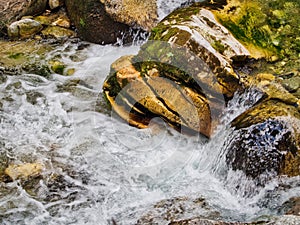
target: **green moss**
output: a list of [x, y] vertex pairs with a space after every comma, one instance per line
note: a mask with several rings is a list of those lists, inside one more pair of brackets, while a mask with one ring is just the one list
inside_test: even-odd
[[299, 18], [300, 10], [300, 1], [296, 0], [285, 1], [277, 0], [261, 0], [245, 1], [241, 0], [239, 1], [229, 1], [230, 7], [220, 11], [216, 11], [215, 14], [221, 23], [240, 41], [247, 46], [254, 46], [266, 53], [267, 52], [282, 59], [286, 57], [299, 57], [299, 45], [297, 38], [300, 32], [300, 16]]
[[59, 61], [55, 61], [53, 62], [54, 61], [50, 62], [51, 68], [53, 71], [54, 72], [58, 74], [62, 75], [64, 74], [64, 70], [66, 66], [61, 62]]
[[86, 24], [83, 18], [80, 18], [79, 24], [83, 27], [85, 27]]
[[225, 47], [221, 42], [216, 40], [216, 42], [215, 40], [213, 44], [212, 42], [212, 47], [222, 54], [223, 54], [226, 49], [226, 45]]
[[13, 53], [9, 54], [8, 58], [13, 59], [17, 59], [21, 58], [24, 54], [19, 52], [15, 53]]

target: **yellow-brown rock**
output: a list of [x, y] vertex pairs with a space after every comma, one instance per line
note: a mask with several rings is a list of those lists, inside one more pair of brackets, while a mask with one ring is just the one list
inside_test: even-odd
[[5, 174], [7, 175], [13, 180], [21, 179], [24, 180], [28, 179], [30, 177], [36, 177], [40, 176], [44, 168], [43, 164], [39, 163], [27, 163], [23, 164], [12, 164], [8, 166], [5, 170]]

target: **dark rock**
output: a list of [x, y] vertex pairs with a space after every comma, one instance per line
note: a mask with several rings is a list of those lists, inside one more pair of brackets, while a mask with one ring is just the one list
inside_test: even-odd
[[86, 1], [82, 0], [75, 1], [71, 0], [66, 0], [65, 3], [71, 21], [75, 26], [77, 30], [79, 37], [86, 41], [103, 44], [115, 43], [119, 39], [123, 39], [128, 41], [130, 38], [130, 26], [114, 21], [105, 10], [105, 6], [98, 0], [90, 0]]
[[262, 174], [265, 180], [278, 175], [296, 176], [300, 174], [300, 134], [299, 130], [300, 120], [300, 114], [296, 108], [292, 106], [276, 100], [268, 100], [260, 103], [239, 116], [231, 123], [237, 130], [236, 134], [231, 139], [228, 144], [227, 163], [235, 170], [240, 170], [244, 171], [246, 175], [255, 178], [259, 178]]

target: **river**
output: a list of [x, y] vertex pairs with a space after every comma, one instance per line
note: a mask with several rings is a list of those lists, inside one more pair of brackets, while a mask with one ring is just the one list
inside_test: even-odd
[[[115, 118], [108, 108], [102, 96], [102, 85], [109, 72], [111, 63], [123, 55], [137, 54], [141, 43], [125, 46], [102, 45], [90, 44], [80, 52], [81, 59], [72, 62], [71, 58], [78, 46], [73, 42], [68, 42], [49, 53], [49, 56], [63, 53], [63, 61], [75, 69], [75, 74], [71, 76], [52, 75], [46, 78], [35, 74], [23, 74], [19, 76], [7, 76], [7, 80], [0, 85], [0, 98], [5, 99], [0, 114], [1, 123], [0, 135], [1, 157], [17, 163], [34, 162], [42, 163], [47, 168], [43, 172], [44, 179], [38, 180], [33, 189], [17, 181], [0, 184], [0, 224], [125, 224], [135, 224], [137, 220], [146, 215], [153, 215], [158, 224], [168, 224], [167, 220], [156, 216], [164, 213], [155, 211], [154, 204], [166, 199], [183, 198], [185, 207], [178, 218], [182, 219], [198, 216], [209, 217], [217, 211], [217, 218], [229, 221], [247, 221], [267, 219], [271, 215], [280, 214], [279, 207], [292, 196], [300, 196], [299, 178], [286, 178], [270, 180], [264, 187], [258, 187], [241, 173], [232, 171], [227, 168], [224, 157], [226, 142], [234, 132], [229, 126], [230, 121], [257, 101], [262, 96], [253, 90], [238, 94], [231, 100], [216, 134], [209, 141], [199, 136], [187, 136], [171, 129], [162, 121], [156, 118], [148, 129], [139, 130]], [[208, 206], [200, 208], [195, 206], [196, 199], [204, 199]]]

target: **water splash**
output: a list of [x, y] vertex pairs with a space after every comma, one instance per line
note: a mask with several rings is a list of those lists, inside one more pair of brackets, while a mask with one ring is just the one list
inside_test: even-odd
[[[108, 224], [112, 219], [121, 224], [134, 224], [143, 216], [157, 213], [156, 209], [165, 210], [164, 204], [169, 205], [173, 198], [174, 206], [182, 204], [187, 209], [178, 214], [179, 219], [197, 216], [211, 216], [231, 221], [248, 221], [267, 215], [277, 214], [279, 206], [291, 197], [300, 195], [300, 183], [298, 178], [283, 178], [271, 180], [264, 187], [258, 188], [243, 173], [231, 170], [227, 167], [225, 157], [226, 142], [234, 133], [228, 125], [236, 116], [248, 108], [261, 98], [261, 93], [251, 90], [237, 95], [228, 103], [228, 107], [218, 131], [209, 142], [198, 137], [190, 137], [182, 135], [172, 130], [160, 120], [148, 129], [139, 130], [112, 118], [102, 99], [101, 86], [109, 71], [109, 65], [120, 56], [127, 54], [136, 54], [139, 49], [136, 45], [119, 47], [88, 44], [78, 53], [78, 43], [65, 43], [67, 44], [54, 50], [50, 55], [63, 55], [62, 59], [77, 70], [71, 78], [54, 74], [47, 79], [35, 74], [24, 74], [20, 76], [9, 76], [6, 82], [0, 84], [0, 100], [3, 104], [0, 114], [1, 121], [0, 126], [1, 163], [5, 164], [41, 161], [46, 168], [41, 177], [27, 183], [20, 180], [1, 184], [0, 204], [1, 224]], [[208, 208], [195, 207], [202, 202], [198, 199], [204, 199]], [[159, 218], [160, 223], [169, 221]], [[72, 60], [75, 54], [79, 60]], [[164, 200], [161, 207], [156, 205]]]

